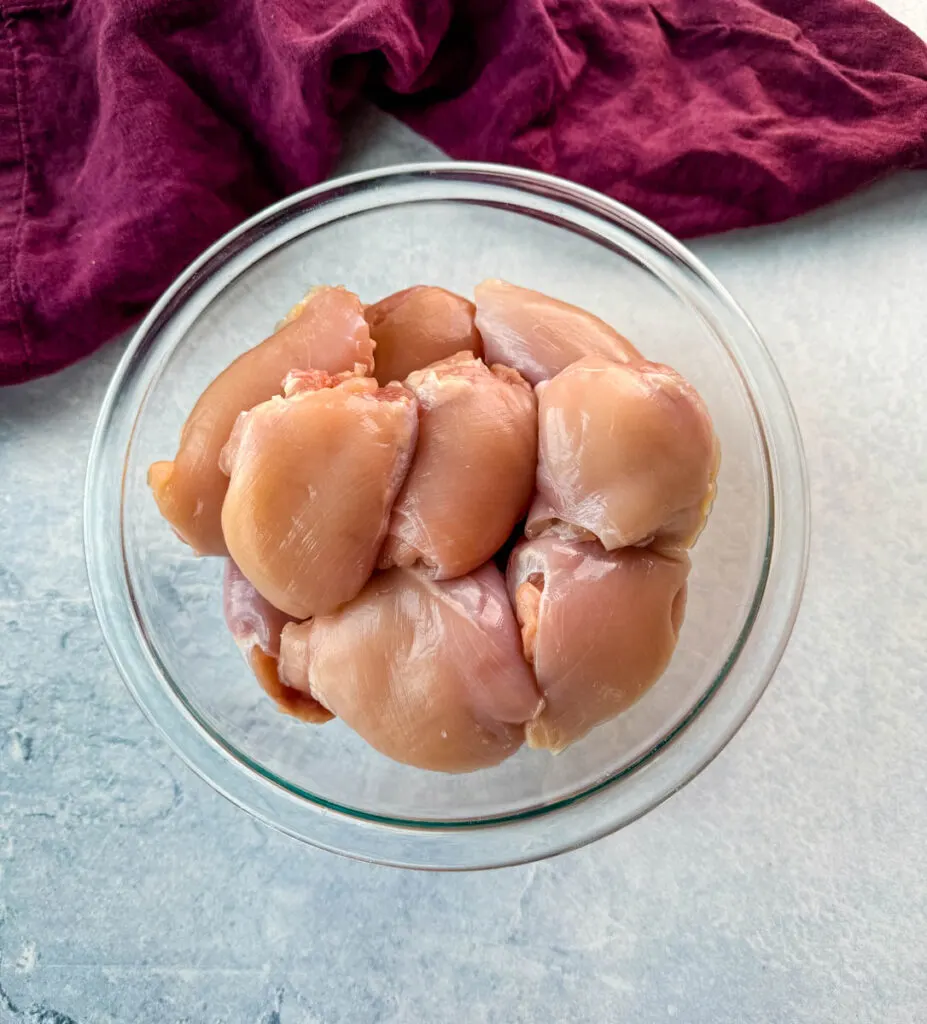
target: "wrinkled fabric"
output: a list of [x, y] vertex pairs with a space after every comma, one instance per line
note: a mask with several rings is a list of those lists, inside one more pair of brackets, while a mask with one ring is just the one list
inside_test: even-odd
[[0, 383], [12, 383], [55, 370], [79, 358], [135, 321], [179, 271], [207, 245], [273, 199], [319, 181], [330, 171], [339, 146], [339, 117], [353, 100], [364, 97], [393, 112], [455, 157], [512, 163], [559, 174], [612, 195], [683, 236], [781, 220], [856, 189], [893, 169], [927, 165], [927, 48], [914, 34], [862, 0], [158, 0], [0, 0]]

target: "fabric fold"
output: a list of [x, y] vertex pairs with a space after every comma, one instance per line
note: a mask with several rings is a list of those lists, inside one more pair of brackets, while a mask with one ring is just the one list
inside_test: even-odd
[[17, 265], [17, 250], [23, 217], [25, 163], [22, 147], [14, 43], [8, 20], [0, 15], [0, 383], [17, 381], [26, 378], [31, 361], [25, 342], [20, 317], [21, 304], [18, 292]]
[[682, 237], [785, 219], [852, 191], [895, 169], [927, 166], [927, 47], [911, 32], [863, 0], [312, 0], [0, 0], [0, 384], [10, 384], [53, 371], [78, 359], [137, 320], [179, 271], [216, 238], [272, 200], [325, 178], [339, 150], [339, 118], [353, 101], [365, 97], [399, 116], [454, 157], [511, 163], [562, 175], [620, 199]]

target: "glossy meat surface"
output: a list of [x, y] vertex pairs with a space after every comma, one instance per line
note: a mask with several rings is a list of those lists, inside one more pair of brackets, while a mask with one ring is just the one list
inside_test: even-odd
[[533, 290], [516, 286], [500, 280], [487, 280], [476, 286], [476, 325], [483, 339], [486, 362], [502, 363], [514, 368], [533, 385], [552, 377], [580, 358], [594, 353], [618, 362], [639, 361], [642, 357], [630, 342], [602, 320], [581, 309]]
[[299, 307], [299, 313], [265, 341], [240, 356], [215, 379], [202, 394], [184, 424], [175, 460], [152, 463], [147, 477], [160, 511], [181, 538], [200, 555], [222, 555], [228, 553], [221, 527], [221, 510], [229, 480], [219, 469], [219, 455], [239, 414], [281, 392], [283, 380], [291, 370], [314, 368], [333, 373], [346, 371], [361, 363], [369, 373], [373, 366], [373, 346], [358, 298], [344, 289], [323, 287], [313, 290]]
[[527, 725], [527, 744], [560, 752], [594, 727], [630, 707], [663, 673], [673, 653], [684, 615], [689, 558], [669, 558], [646, 549], [628, 548], [608, 553], [596, 542], [573, 542], [550, 535], [517, 546], [510, 561], [506, 579], [521, 629], [526, 657], [531, 662], [546, 705], [539, 717]]
[[356, 598], [333, 615], [284, 627], [280, 670], [286, 683], [311, 694], [380, 752], [393, 759], [416, 767], [445, 772], [464, 772], [495, 765], [514, 753], [524, 740], [524, 724], [535, 717], [542, 704], [532, 673], [523, 657], [518, 627], [499, 570], [490, 563], [469, 576], [438, 582], [416, 569], [394, 569], [374, 577]]
[[398, 386], [380, 389], [372, 378], [344, 375], [337, 377], [311, 371], [287, 378], [284, 397], [277, 396], [242, 415], [223, 454], [222, 463], [231, 476], [222, 512], [223, 533], [231, 556], [260, 593], [277, 608], [298, 619], [325, 614], [354, 597], [368, 580], [386, 532], [391, 507], [412, 460], [418, 424], [417, 405], [413, 394]]
[[472, 302], [442, 288], [429, 286], [416, 286], [393, 294], [367, 307], [364, 313], [376, 346], [374, 374], [381, 385], [404, 380], [409, 374], [460, 352], [468, 352], [478, 357], [482, 356], [482, 342], [474, 323], [475, 308]]
[[720, 453], [708, 413], [694, 388], [670, 368], [651, 363], [617, 364], [600, 357], [585, 357], [538, 388], [539, 420], [538, 497], [528, 515], [527, 536], [538, 536], [556, 519], [594, 534], [608, 550], [657, 540], [662, 546], [686, 548], [694, 543], [704, 524], [714, 497]]
[[228, 559], [226, 563], [223, 592], [223, 609], [227, 625], [244, 657], [264, 690], [282, 711], [302, 720], [318, 724], [330, 720], [333, 716], [308, 694], [287, 686], [280, 681], [278, 670], [281, 632], [286, 624], [294, 621], [263, 598], [232, 560]]
[[526, 512], [534, 486], [537, 444], [536, 402], [532, 389], [517, 373], [505, 367], [487, 368], [482, 361], [462, 353], [409, 376], [404, 383], [419, 399], [420, 425], [416, 457], [392, 512], [388, 534], [379, 562], [380, 567], [413, 564], [420, 560], [440, 579], [464, 575], [490, 559]]

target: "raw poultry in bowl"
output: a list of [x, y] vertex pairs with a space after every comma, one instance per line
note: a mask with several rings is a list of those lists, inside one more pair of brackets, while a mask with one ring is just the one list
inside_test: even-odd
[[317, 725], [337, 716], [388, 758], [423, 769], [459, 773], [496, 765], [526, 743], [558, 752], [630, 706], [659, 678], [672, 656], [685, 610], [689, 556], [713, 501], [720, 452], [707, 410], [695, 389], [671, 368], [649, 362], [611, 326], [573, 305], [500, 281], [486, 281], [475, 289], [476, 304], [438, 287], [412, 287], [366, 307], [345, 288], [315, 288], [286, 317], [275, 334], [237, 359], [205, 390], [185, 425], [176, 458], [151, 465], [148, 478], [161, 512], [181, 538], [200, 554], [228, 555], [224, 606], [229, 627], [261, 684], [283, 711]]

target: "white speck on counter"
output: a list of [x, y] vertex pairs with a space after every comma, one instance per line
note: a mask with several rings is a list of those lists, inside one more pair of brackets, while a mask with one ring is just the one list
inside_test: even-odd
[[12, 761], [22, 763], [26, 761], [30, 758], [31, 754], [32, 741], [30, 737], [25, 736], [20, 730], [14, 728], [8, 731], [9, 742], [8, 747], [9, 756]]
[[18, 957], [14, 963], [14, 969], [20, 973], [31, 973], [35, 967], [38, 957], [36, 943], [31, 941], [25, 943]]

